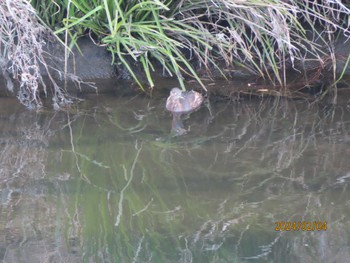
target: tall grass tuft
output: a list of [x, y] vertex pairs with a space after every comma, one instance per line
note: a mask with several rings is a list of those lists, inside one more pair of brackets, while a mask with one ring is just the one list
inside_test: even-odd
[[[192, 76], [205, 88], [202, 82], [189, 62], [189, 57], [184, 54], [183, 50], [190, 50], [203, 60], [208, 60], [205, 56], [204, 50], [211, 49], [210, 44], [204, 40], [210, 38], [215, 38], [208, 32], [205, 33], [198, 29], [179, 22], [169, 15], [171, 5], [173, 1], [123, 1], [107, 0], [93, 1], [71, 0], [72, 6], [67, 6], [64, 1], [59, 4], [66, 11], [69, 7], [69, 12], [60, 29], [56, 30], [57, 34], [62, 33], [68, 29], [71, 36], [76, 36], [78, 32], [88, 32], [100, 37], [100, 44], [105, 46], [113, 53], [113, 62], [116, 57], [121, 62], [130, 73], [137, 83], [143, 88], [143, 86], [134, 72], [131, 65], [132, 61], [140, 64], [145, 72], [150, 88], [154, 86], [152, 78], [152, 73], [155, 69], [155, 63], [160, 64], [165, 72], [171, 76], [176, 76], [178, 79], [182, 88], [185, 89], [183, 78], [184, 73]], [[36, 6], [39, 10], [43, 8], [39, 2], [35, 2]], [[52, 19], [48, 21], [48, 17], [42, 18], [52, 24], [56, 20]]]
[[[306, 52], [321, 61], [322, 51], [317, 44], [307, 40], [307, 30], [314, 31], [323, 43], [328, 43], [326, 32], [347, 32], [347, 24], [344, 22], [350, 13], [349, 9], [339, 0], [314, 1], [232, 0], [194, 0], [190, 1], [176, 0], [117, 0], [100, 0], [42, 1], [32, 0], [33, 4], [47, 23], [57, 28], [56, 33], [58, 34], [68, 30], [69, 34], [74, 37], [88, 32], [100, 37], [100, 45], [105, 45], [129, 71], [131, 75], [141, 87], [144, 87], [132, 68], [132, 61], [141, 65], [147, 77], [149, 86], [153, 87], [152, 73], [155, 69], [155, 63], [160, 64], [169, 75], [175, 75], [184, 89], [184, 75], [191, 75], [205, 88], [194, 68], [195, 64], [189, 61], [195, 58], [199, 65], [207, 69], [215, 67], [223, 73], [216, 62], [223, 60], [228, 67], [236, 63], [243, 65], [253, 72], [285, 84], [287, 66], [294, 66], [295, 61], [304, 61]], [[321, 30], [315, 27], [315, 23], [321, 26]]]
[[[209, 32], [217, 37], [217, 41], [209, 44], [214, 47], [214, 52], [218, 53], [225, 61], [228, 66], [236, 61], [249, 66], [253, 70], [262, 75], [268, 76], [272, 79], [276, 79], [280, 84], [284, 84], [287, 65], [294, 66], [294, 62], [303, 62], [306, 57], [312, 57], [322, 61], [322, 56], [334, 52], [330, 46], [329, 37], [336, 32], [347, 34], [348, 26], [344, 22], [349, 18], [350, 10], [338, 0], [312, 1], [282, 1], [242, 0], [238, 1], [228, 0], [213, 1], [207, 0], [195, 0], [191, 1], [179, 1], [173, 15], [179, 20], [190, 26]], [[320, 50], [320, 42], [322, 46], [326, 46], [329, 50]], [[309, 32], [315, 35], [311, 40]], [[319, 43], [315, 43], [317, 38]]]

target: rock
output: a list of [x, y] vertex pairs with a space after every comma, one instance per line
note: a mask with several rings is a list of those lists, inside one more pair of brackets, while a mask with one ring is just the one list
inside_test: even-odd
[[[111, 54], [107, 51], [105, 47], [101, 47], [96, 45], [88, 38], [82, 38], [77, 41], [79, 49], [75, 46], [72, 51], [69, 55], [67, 67], [68, 69], [68, 73], [76, 75], [85, 81], [96, 79], [105, 79], [112, 78], [116, 76], [116, 71], [115, 67], [111, 64], [112, 60]], [[50, 56], [47, 61], [49, 65], [54, 67], [64, 72], [65, 61], [64, 57], [65, 51], [63, 45], [57, 42], [53, 43], [48, 43], [46, 47], [48, 52]], [[54, 71], [54, 75], [59, 78], [61, 77]], [[42, 74], [44, 75], [47, 73], [43, 69]]]

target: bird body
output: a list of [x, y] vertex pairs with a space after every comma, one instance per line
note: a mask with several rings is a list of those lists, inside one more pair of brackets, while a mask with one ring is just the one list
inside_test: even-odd
[[166, 105], [166, 109], [171, 112], [176, 113], [185, 113], [190, 112], [196, 109], [202, 104], [203, 100], [203, 96], [199, 93], [193, 90], [189, 91], [183, 91], [176, 87], [171, 90], [170, 95], [167, 99]]

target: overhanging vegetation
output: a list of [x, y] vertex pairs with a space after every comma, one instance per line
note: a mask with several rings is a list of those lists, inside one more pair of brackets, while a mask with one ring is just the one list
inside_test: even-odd
[[[296, 61], [304, 61], [308, 54], [321, 61], [323, 56], [334, 51], [328, 41], [336, 35], [347, 32], [347, 21], [350, 11], [340, 0], [310, 1], [230, 0], [220, 0], [216, 1], [206, 0], [181, 1], [175, 0], [132, 0], [128, 1], [118, 0], [32, 0], [31, 2], [41, 20], [53, 29], [56, 35], [65, 38], [68, 45], [68, 38], [74, 42], [78, 37], [88, 34], [111, 51], [117, 63], [122, 64], [143, 90], [144, 86], [130, 65], [133, 61], [141, 65], [147, 77], [149, 87], [154, 87], [152, 73], [159, 64], [167, 74], [177, 77], [182, 88], [185, 89], [184, 77], [189, 76], [195, 79], [206, 89], [196, 71], [195, 64], [208, 70], [215, 68], [223, 73], [217, 62], [223, 60], [228, 67], [234, 64], [243, 65], [253, 72], [285, 84], [287, 64], [293, 66]], [[30, 46], [37, 47], [36, 51], [28, 47], [23, 49], [29, 57], [16, 64], [26, 65], [30, 59], [40, 53], [42, 42], [34, 43], [34, 39], [39, 42], [42, 34], [38, 32], [40, 27], [35, 24], [35, 31], [21, 22], [14, 27], [12, 14], [28, 5], [27, 1], [8, 0], [6, 5], [1, 5], [2, 21], [8, 28], [1, 27], [0, 38], [9, 48], [3, 49], [3, 69], [15, 76], [20, 76], [21, 89], [19, 95], [21, 102], [25, 103], [24, 94], [30, 93], [30, 101], [39, 105], [37, 81], [40, 80], [40, 72], [19, 67], [14, 71], [13, 62], [9, 59], [14, 51], [13, 47], [21, 47], [22, 41], [21, 33], [27, 31], [35, 37], [32, 42], [25, 42]], [[326, 51], [307, 37], [307, 31], [312, 32], [319, 43], [323, 43], [330, 49]], [[32, 9], [26, 13], [21, 13], [24, 20], [26, 15], [37, 24]], [[35, 82], [28, 82], [24, 78], [28, 72]], [[9, 36], [19, 41], [9, 41]], [[61, 90], [55, 87], [55, 92]]]

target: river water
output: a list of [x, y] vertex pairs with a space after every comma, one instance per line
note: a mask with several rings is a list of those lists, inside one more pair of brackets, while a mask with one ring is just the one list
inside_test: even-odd
[[184, 128], [188, 130], [184, 136], [172, 136], [171, 131], [172, 116], [164, 109], [166, 93], [152, 98], [141, 95], [133, 96], [95, 95], [85, 96], [83, 101], [65, 111], [43, 110], [37, 113], [22, 108], [14, 98], [0, 98], [0, 140], [1, 146], [0, 165], [0, 258], [5, 262], [189, 262], [338, 262], [349, 262], [350, 250], [350, 114], [347, 104], [332, 106], [304, 101], [269, 98], [243, 98], [235, 101], [213, 100], [183, 119]]

